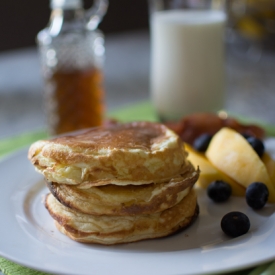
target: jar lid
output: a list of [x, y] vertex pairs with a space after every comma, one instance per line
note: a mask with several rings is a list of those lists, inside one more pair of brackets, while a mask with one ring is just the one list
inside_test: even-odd
[[60, 8], [65, 9], [70, 9], [81, 8], [82, 6], [82, 0], [51, 0], [51, 5], [50, 5], [52, 9]]

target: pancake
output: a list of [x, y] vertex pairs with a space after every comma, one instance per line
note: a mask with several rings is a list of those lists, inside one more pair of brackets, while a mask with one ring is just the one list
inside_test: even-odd
[[47, 182], [47, 185], [51, 192], [59, 202], [68, 207], [86, 214], [99, 215], [114, 215], [118, 216], [131, 215], [149, 214], [162, 211], [173, 206], [183, 199], [189, 192], [197, 180], [199, 175], [198, 171], [195, 171], [192, 165], [189, 165], [189, 170], [178, 178], [172, 179], [168, 182], [154, 184], [118, 186], [119, 185], [108, 185], [97, 187], [91, 187], [87, 189], [82, 189], [77, 186]]
[[186, 159], [187, 154], [184, 149], [183, 144], [179, 136], [162, 124], [146, 122], [135, 122], [131, 123], [121, 124], [103, 127], [93, 128], [79, 134], [73, 134], [56, 138], [49, 140], [39, 140], [30, 147], [28, 156], [37, 171], [43, 174], [48, 181], [58, 183], [75, 185], [84, 184], [89, 184], [95, 186], [100, 186], [109, 184], [124, 185], [132, 184], [137, 185], [147, 184], [167, 181], [180, 175], [185, 166], [189, 164]]
[[122, 216], [97, 216], [80, 213], [63, 205], [56, 200], [52, 194], [48, 194], [46, 198], [45, 205], [49, 212], [56, 222], [57, 229], [75, 241], [87, 243], [96, 243], [108, 245], [122, 243], [127, 243], [147, 239], [158, 238], [167, 236], [185, 228], [191, 224], [194, 221], [198, 214], [197, 198], [194, 190], [191, 190], [187, 196], [184, 199], [174, 206], [164, 211], [148, 215]]

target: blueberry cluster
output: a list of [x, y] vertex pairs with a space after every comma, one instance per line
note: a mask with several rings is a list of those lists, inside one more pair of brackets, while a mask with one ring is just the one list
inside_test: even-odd
[[[247, 187], [245, 196], [247, 204], [252, 208], [256, 210], [260, 209], [264, 207], [268, 199], [269, 193], [268, 189], [264, 183], [258, 182], [254, 182]], [[207, 191], [208, 196], [215, 202], [223, 202], [227, 200], [228, 200], [231, 195], [232, 191], [231, 186], [227, 183], [221, 180], [218, 180], [214, 181], [208, 186]]]
[[[237, 211], [233, 211], [225, 215], [222, 219], [221, 223], [221, 227], [224, 233], [232, 237], [240, 236], [248, 232], [250, 227], [250, 222], [248, 217], [243, 213]], [[269, 193], [267, 188], [265, 184], [260, 182], [255, 182], [250, 184], [246, 190], [246, 194], [245, 196], [247, 204], [252, 208], [256, 210], [263, 208], [267, 202]], [[209, 185], [207, 191], [208, 196], [216, 203], [220, 203], [228, 200], [231, 195], [232, 191], [231, 186], [227, 183], [220, 180], [216, 180]], [[259, 139], [251, 135], [243, 134], [243, 136], [252, 147], [261, 159], [265, 151], [264, 143]], [[194, 141], [193, 146], [197, 151], [202, 152], [206, 151], [212, 139], [212, 135], [206, 133], [201, 135]]]
[[[221, 227], [224, 233], [232, 237], [237, 237], [242, 235], [248, 232], [250, 227], [250, 222], [248, 217], [243, 213], [236, 211], [234, 211], [227, 214], [222, 218], [221, 223]], [[252, 208], [256, 210], [260, 209], [264, 207], [268, 199], [269, 194], [268, 189], [264, 183], [259, 182], [255, 182], [250, 184], [246, 190], [246, 196], [245, 196], [247, 204]], [[207, 193], [210, 198], [215, 202], [219, 203], [228, 200], [232, 192], [231, 187], [228, 183], [220, 180], [216, 180], [209, 185], [207, 189]]]

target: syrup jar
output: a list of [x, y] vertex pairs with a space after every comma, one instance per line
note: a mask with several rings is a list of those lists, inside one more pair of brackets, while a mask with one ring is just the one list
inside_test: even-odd
[[105, 107], [104, 102], [103, 75], [103, 65], [105, 53], [104, 42], [104, 36], [97, 28], [107, 10], [108, 4], [107, 0], [96, 0], [92, 8], [88, 10], [84, 10], [82, 0], [51, 0], [51, 7], [52, 11], [49, 24], [46, 28], [38, 33], [37, 39], [42, 67], [42, 72], [45, 84], [44, 93], [44, 104], [46, 115], [49, 134], [54, 135], [90, 127], [99, 126], [103, 123]]

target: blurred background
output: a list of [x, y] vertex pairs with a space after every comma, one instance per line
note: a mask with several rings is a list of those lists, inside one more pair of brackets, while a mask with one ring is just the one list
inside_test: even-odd
[[264, 51], [275, 51], [275, 0], [227, 0], [228, 22], [227, 42], [232, 44], [234, 46], [235, 50], [247, 55], [255, 59], [259, 59]]
[[[8, 50], [35, 46], [35, 38], [38, 32], [46, 26], [49, 21], [50, 15], [50, 0], [30, 0], [26, 1], [6, 0], [0, 1], [0, 33], [1, 37], [0, 44], [0, 52]], [[137, 30], [144, 30], [148, 29], [148, 21], [147, 0], [141, 0], [133, 2], [125, 0], [111, 0], [109, 6], [108, 11], [100, 25], [100, 29], [106, 34], [118, 33]], [[84, 0], [83, 2], [85, 7], [88, 8], [92, 6], [93, 0]]]
[[[41, 77], [41, 72], [36, 42], [37, 33], [48, 25], [50, 14], [50, 0], [30, 0], [26, 1], [4, 0], [0, 2], [0, 103], [0, 139], [32, 130], [45, 128], [45, 120], [42, 108], [42, 101], [43, 83]], [[120, 0], [110, 0], [108, 11], [99, 27], [105, 35], [106, 59], [104, 67], [107, 111], [109, 111], [128, 104], [148, 99], [149, 50], [148, 17], [147, 0], [136, 1]], [[85, 8], [89, 8], [93, 4], [92, 0], [83, 1]]]
[[[50, 15], [49, 0], [30, 0], [26, 1], [2, 0], [0, 6], [0, 139], [25, 132], [45, 128], [45, 121], [42, 106], [42, 96], [43, 86], [41, 77], [39, 60], [35, 42], [36, 34], [48, 24]], [[228, 26], [226, 31], [228, 87], [227, 94], [226, 109], [233, 113], [257, 118], [268, 123], [275, 123], [275, 80], [273, 76], [275, 71], [275, 0], [227, 0]], [[150, 35], [149, 37], [148, 5], [147, 0], [132, 1], [126, 0], [110, 0], [108, 11], [99, 27], [105, 34], [106, 57], [105, 66], [105, 84], [107, 109], [112, 110], [136, 102], [140, 102], [149, 99]], [[84, 0], [85, 7], [91, 7], [93, 0]]]

